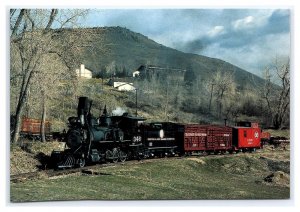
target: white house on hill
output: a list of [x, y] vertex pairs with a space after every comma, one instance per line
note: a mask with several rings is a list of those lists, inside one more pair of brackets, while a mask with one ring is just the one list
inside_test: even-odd
[[133, 77], [139, 77], [140, 73], [140, 71], [137, 71], [133, 72]]
[[80, 69], [76, 69], [76, 73], [78, 77], [80, 77], [90, 79], [92, 78], [92, 72], [89, 70], [85, 68], [84, 64], [81, 64], [80, 67]]
[[113, 85], [113, 87], [119, 90], [120, 91], [134, 91], [136, 89], [133, 85], [133, 83], [121, 82], [114, 82]]

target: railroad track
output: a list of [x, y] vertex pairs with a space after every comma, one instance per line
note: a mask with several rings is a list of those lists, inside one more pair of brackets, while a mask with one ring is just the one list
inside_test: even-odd
[[10, 181], [13, 182], [21, 182], [25, 180], [31, 179], [44, 178], [46, 177], [47, 178], [58, 176], [66, 175], [76, 173], [84, 172], [85, 170], [97, 168], [112, 166], [118, 165], [120, 163], [110, 163], [106, 164], [99, 164], [85, 167], [81, 168], [77, 168], [58, 170], [51, 169], [47, 170], [41, 170], [34, 172], [24, 173], [13, 175], [10, 176]]
[[[116, 163], [112, 163], [98, 164], [84, 167], [80, 168], [65, 169], [61, 170], [56, 170], [52, 169], [46, 170], [41, 170], [34, 172], [23, 173], [10, 176], [10, 181], [15, 183], [20, 182], [31, 179], [48, 178], [59, 176], [67, 175], [77, 173], [94, 174], [93, 169], [97, 169], [112, 166], [134, 165], [139, 164], [146, 163], [150, 163], [162, 160], [178, 160], [186, 158], [185, 156], [180, 156], [176, 157], [160, 158], [155, 158], [143, 160], [137, 161], [139, 160], [133, 160], [122, 162]], [[242, 153], [240, 154], [235, 154], [213, 155], [198, 155], [188, 156], [188, 158], [192, 158], [206, 157], [210, 158], [219, 157], [230, 157], [242, 155], [247, 154], [253, 154], [251, 153]], [[97, 172], [99, 175], [99, 173], [105, 175], [105, 173]]]

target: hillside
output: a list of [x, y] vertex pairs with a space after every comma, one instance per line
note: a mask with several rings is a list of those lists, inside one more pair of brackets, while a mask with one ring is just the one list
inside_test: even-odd
[[[47, 105], [47, 118], [52, 121], [54, 130], [60, 131], [66, 127], [66, 121], [69, 116], [73, 116], [76, 109], [78, 96], [87, 96], [93, 100], [97, 108], [96, 115], [105, 104], [110, 111], [120, 107], [132, 114], [137, 113], [151, 121], [169, 121], [185, 123], [205, 123], [223, 124], [225, 118], [228, 124], [233, 124], [238, 119], [258, 122], [265, 126], [270, 126], [270, 120], [267, 109], [261, 96], [261, 87], [265, 84], [263, 79], [222, 60], [194, 54], [190, 54], [166, 47], [153, 41], [145, 36], [120, 27], [104, 27], [100, 28], [61, 29], [55, 31], [52, 45], [54, 50], [64, 54], [63, 58], [58, 58], [53, 54], [48, 54], [40, 64], [43, 73], [34, 79], [35, 83], [30, 84], [31, 93], [27, 100], [26, 111], [26, 116], [34, 118], [40, 118], [42, 113], [41, 102], [42, 98], [40, 91], [42, 85], [48, 94]], [[106, 84], [115, 72], [119, 81], [131, 81], [137, 92], [120, 92]], [[132, 78], [132, 73], [143, 65], [150, 67], [158, 67], [159, 73], [146, 78]], [[11, 114], [15, 112], [21, 83], [15, 78], [11, 83]], [[79, 67], [80, 63], [93, 72], [94, 79], [77, 79], [73, 70]], [[18, 76], [18, 71], [21, 64], [17, 53], [11, 59], [14, 65], [11, 70], [12, 75]], [[59, 71], [61, 75], [58, 81], [50, 74]], [[38, 84], [42, 80], [53, 80], [50, 84]]]
[[79, 43], [90, 43], [87, 45], [83, 45], [83, 52], [81, 60], [93, 73], [94, 75], [98, 74], [113, 61], [115, 61], [117, 67], [125, 68], [129, 75], [141, 65], [149, 64], [163, 67], [183, 69], [191, 68], [196, 74], [201, 75], [201, 78], [204, 79], [219, 71], [223, 70], [231, 72], [234, 72], [235, 82], [242, 87], [249, 84], [248, 88], [253, 86], [253, 81], [258, 84], [262, 84], [263, 80], [257, 76], [250, 73], [240, 68], [219, 59], [206, 57], [204, 56], [182, 52], [162, 45], [157, 43], [145, 36], [141, 34], [133, 32], [125, 28], [117, 27], [104, 27], [102, 28], [91, 28], [81, 29], [65, 30], [61, 33], [71, 33], [77, 41]]

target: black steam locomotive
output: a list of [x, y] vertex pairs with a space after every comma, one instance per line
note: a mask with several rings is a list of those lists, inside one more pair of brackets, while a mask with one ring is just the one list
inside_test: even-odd
[[147, 148], [144, 144], [144, 135], [147, 134], [148, 138], [151, 133], [152, 140], [163, 136], [163, 130], [159, 128], [148, 126], [142, 124], [145, 119], [141, 117], [133, 117], [125, 113], [121, 116], [109, 116], [105, 107], [102, 115], [97, 118], [91, 114], [92, 101], [86, 97], [80, 97], [77, 110], [77, 116], [68, 118], [68, 127], [69, 127], [64, 140], [66, 144], [66, 147], [64, 151], [52, 151], [51, 160], [57, 168], [78, 167], [82, 167], [86, 165], [86, 163], [94, 163], [107, 161], [116, 162], [120, 161], [123, 162], [128, 158], [140, 159], [147, 157], [154, 156], [153, 150]]

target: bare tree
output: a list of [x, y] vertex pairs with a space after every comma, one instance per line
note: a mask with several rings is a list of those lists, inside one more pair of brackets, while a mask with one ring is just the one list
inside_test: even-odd
[[209, 105], [208, 108], [209, 112], [211, 112], [211, 106], [212, 100], [214, 89], [215, 82], [212, 80], [209, 81], [210, 91]]
[[[31, 86], [31, 90], [33, 90], [35, 95], [31, 95], [28, 99], [32, 102], [32, 107], [36, 109], [41, 115], [41, 140], [44, 141], [46, 140], [45, 133], [45, 125], [49, 110], [51, 109], [51, 102], [58, 96], [60, 96], [61, 89], [64, 87], [63, 82], [66, 81], [66, 74], [70, 74], [67, 79], [69, 79], [76, 76], [71, 76], [75, 71], [69, 72], [68, 69], [61, 60], [56, 54], [48, 54], [44, 55], [38, 68], [40, 70], [34, 74], [32, 81], [35, 82]], [[47, 61], [51, 61], [51, 64], [47, 63]], [[71, 82], [67, 83], [70, 84]]]
[[[56, 54], [64, 61], [66, 66], [70, 69], [72, 69], [72, 54], [67, 53], [64, 50], [64, 48], [71, 47], [70, 43], [62, 41], [66, 38], [59, 30], [65, 27], [74, 27], [79, 18], [87, 14], [87, 10], [81, 10], [35, 9], [12, 9], [10, 12], [10, 25], [11, 31], [10, 35], [11, 43], [11, 70], [14, 70], [18, 66], [19, 68], [17, 77], [20, 77], [21, 85], [20, 84], [18, 99], [16, 103], [15, 116], [16, 120], [12, 137], [12, 141], [14, 144], [18, 140], [20, 128], [21, 118], [27, 98], [28, 92], [30, 87], [33, 82], [33, 78], [34, 74], [39, 72], [38, 68], [41, 63], [43, 57], [48, 54]], [[54, 48], [59, 45], [64, 44], [59, 48]], [[13, 64], [19, 62], [19, 65]], [[61, 43], [56, 41], [61, 40]], [[10, 78], [12, 82], [14, 79]], [[54, 30], [51, 28], [57, 28]]]
[[265, 83], [262, 96], [265, 101], [267, 105], [268, 111], [272, 118], [272, 122], [273, 126], [277, 129], [281, 128], [283, 123], [288, 117], [288, 113], [290, 101], [290, 62], [288, 58], [286, 62], [281, 62], [277, 57], [274, 63], [270, 66], [265, 69], [264, 73]]
[[111, 78], [115, 78], [114, 77], [116, 73], [116, 69], [117, 65], [116, 67], [116, 61], [115, 60], [113, 61], [109, 64], [108, 64], [106, 68], [107, 74], [109, 74], [110, 79]]
[[214, 81], [214, 92], [216, 97], [216, 101], [218, 106], [218, 116], [221, 117], [222, 111], [223, 110], [224, 98], [226, 94], [231, 95], [235, 90], [235, 85], [233, 77], [233, 73], [222, 71], [218, 71], [214, 76], [213, 83]]

